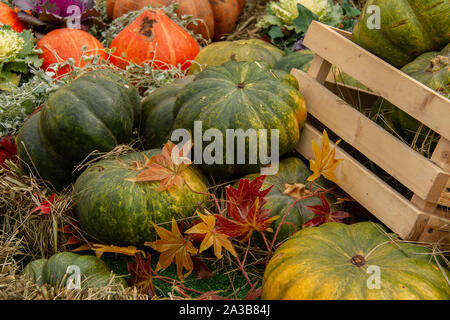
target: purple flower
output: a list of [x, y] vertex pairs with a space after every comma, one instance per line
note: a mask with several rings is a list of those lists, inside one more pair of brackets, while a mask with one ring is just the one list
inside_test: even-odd
[[303, 45], [304, 37], [303, 37], [299, 39], [300, 40], [296, 42], [293, 46], [292, 51], [298, 51], [305, 50], [309, 49], [307, 47]]

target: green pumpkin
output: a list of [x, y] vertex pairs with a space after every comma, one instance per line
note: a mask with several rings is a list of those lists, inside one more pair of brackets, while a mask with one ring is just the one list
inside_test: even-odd
[[193, 80], [194, 76], [188, 76], [184, 78], [175, 80], [174, 82], [168, 85], [158, 88], [143, 100], [142, 105], [142, 113], [141, 134], [143, 138], [145, 148], [149, 149], [156, 148], [161, 148], [170, 138], [174, 119], [173, 114], [173, 108], [175, 103], [176, 97], [180, 90]]
[[133, 153], [121, 156], [116, 159], [101, 160], [85, 170], [75, 182], [74, 191], [76, 202], [75, 212], [83, 230], [98, 241], [120, 246], [141, 246], [147, 241], [157, 240], [153, 223], [160, 224], [171, 222], [172, 218], [178, 220], [194, 216], [199, 204], [207, 200], [207, 196], [193, 192], [191, 189], [198, 192], [207, 192], [208, 183], [202, 173], [193, 164], [180, 173], [189, 187], [185, 185], [181, 188], [174, 186], [167, 190], [159, 193], [158, 189], [160, 182], [140, 182], [128, 181], [136, 178], [141, 171], [146, 159], [162, 152], [158, 149], [148, 151]]
[[[391, 241], [397, 236], [387, 233], [383, 226], [370, 222], [362, 222], [351, 225], [347, 225], [331, 222], [318, 227], [302, 229], [278, 248], [267, 266], [263, 276], [262, 299], [267, 300], [450, 300], [450, 287], [443, 274], [447, 273], [444, 266], [440, 269], [434, 262], [432, 250], [420, 245]], [[380, 280], [377, 284], [377, 274]]]
[[[267, 201], [266, 207], [271, 209], [273, 215], [281, 217], [273, 223], [272, 229], [275, 231], [289, 207], [297, 200], [299, 196], [303, 198], [302, 191], [302, 186], [309, 184], [307, 178], [313, 174], [300, 158], [291, 157], [280, 161], [278, 173], [274, 175], [267, 175], [264, 183], [261, 189], [263, 190], [273, 186], [270, 192], [266, 197]], [[277, 237], [277, 241], [284, 240], [290, 236], [297, 230], [301, 229], [303, 224], [311, 219], [315, 216], [306, 206], [322, 205], [320, 197], [311, 197], [300, 201], [294, 206], [284, 220], [285, 224], [281, 227]], [[312, 184], [313, 190], [330, 188], [331, 184], [321, 177]], [[258, 174], [253, 174], [242, 177], [252, 180], [261, 175]], [[326, 197], [329, 202], [332, 209], [334, 210], [332, 205], [335, 199], [328, 194]]]
[[76, 175], [72, 174], [76, 165], [80, 164], [94, 150], [105, 152], [109, 151], [119, 144], [126, 144], [132, 140], [133, 128], [137, 125], [140, 118], [141, 107], [140, 98], [138, 92], [130, 83], [114, 72], [106, 70], [100, 70], [87, 73], [51, 94], [41, 110], [25, 122], [17, 137], [18, 154], [26, 171], [32, 171], [40, 177], [52, 183], [55, 188], [65, 187], [73, 181]]
[[[449, 65], [450, 47], [450, 43], [440, 52], [431, 52], [423, 54], [412, 62], [404, 66], [401, 70], [405, 73], [434, 90], [446, 96], [450, 96], [450, 69]], [[393, 128], [404, 138], [411, 142], [420, 126], [420, 122], [387, 101], [383, 99], [379, 99], [376, 103], [376, 108], [382, 108], [386, 112], [388, 121], [392, 124]]]
[[127, 286], [125, 280], [113, 274], [108, 266], [101, 260], [95, 256], [87, 255], [84, 256], [69, 252], [62, 252], [54, 255], [47, 259], [40, 259], [32, 261], [25, 267], [23, 272], [25, 276], [29, 277], [39, 285], [48, 284], [54, 286], [61, 286], [63, 281], [67, 281], [67, 277], [73, 274], [68, 268], [70, 266], [75, 266], [79, 268], [80, 274], [81, 287], [103, 287], [111, 283], [111, 277], [115, 276], [113, 283], [118, 285]]
[[[280, 156], [294, 148], [299, 142], [301, 129], [304, 125], [307, 116], [305, 100], [298, 90], [298, 83], [292, 75], [280, 70], [271, 70], [267, 65], [260, 62], [235, 62], [231, 61], [217, 67], [209, 67], [198, 75], [194, 81], [186, 86], [179, 94], [176, 101], [174, 110], [175, 116], [174, 129], [182, 129], [189, 130], [193, 133], [194, 147], [194, 161], [198, 164], [196, 153], [203, 153], [202, 161], [204, 170], [213, 176], [219, 178], [224, 178], [239, 174], [256, 173], [262, 165], [260, 157], [256, 159], [249, 159], [250, 149], [250, 143], [258, 156], [261, 150], [270, 154], [271, 146], [271, 129], [278, 130], [279, 138], [279, 146], [278, 150]], [[245, 137], [244, 155], [238, 152], [237, 139], [234, 139], [234, 151], [226, 140], [227, 135], [231, 137], [229, 131], [240, 129], [245, 133], [249, 129], [255, 130], [257, 135], [255, 143], [251, 143], [249, 136]], [[217, 154], [210, 150], [211, 143], [204, 141], [202, 146], [198, 136], [210, 129], [216, 130], [222, 137], [211, 138], [214, 143], [216, 138], [223, 143], [223, 148]], [[267, 130], [268, 139], [261, 139], [259, 129]], [[205, 155], [214, 154], [214, 164], [210, 160], [206, 161]], [[198, 128], [194, 128], [194, 122], [201, 125], [202, 132], [197, 136]], [[245, 156], [245, 162], [239, 165], [237, 156]]]
[[274, 66], [277, 61], [281, 59], [284, 55], [283, 51], [272, 45], [262, 40], [256, 39], [251, 39], [249, 40], [225, 41], [213, 43], [202, 49], [195, 59], [189, 71], [189, 74], [194, 75], [204, 70], [206, 66], [219, 66], [228, 61], [245, 61], [249, 62], [258, 61], [265, 61], [270, 67]]
[[[363, 9], [359, 21], [355, 26], [353, 32], [353, 38], [355, 42], [394, 66], [400, 68], [412, 61], [422, 53], [441, 50], [446, 44], [450, 42], [450, 34], [449, 30], [450, 20], [450, 0], [417, 0], [413, 1], [403, 0], [391, 1], [393, 0], [368, 0]], [[374, 5], [380, 9], [380, 29], [375, 28], [369, 29], [374, 18], [374, 13], [367, 12], [368, 8]]]

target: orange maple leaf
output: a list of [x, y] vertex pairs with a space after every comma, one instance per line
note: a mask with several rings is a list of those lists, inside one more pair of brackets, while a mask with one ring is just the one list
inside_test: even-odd
[[205, 234], [204, 238], [200, 246], [200, 253], [209, 248], [213, 245], [215, 255], [218, 259], [222, 259], [222, 246], [228, 251], [236, 258], [237, 254], [228, 236], [222, 233], [218, 232], [215, 226], [216, 224], [216, 220], [215, 216], [210, 214], [204, 215], [198, 212], [197, 211], [197, 215], [201, 218], [203, 222], [198, 223], [185, 232], [187, 234]]
[[122, 254], [130, 256], [134, 256], [139, 253], [145, 255], [145, 253], [141, 250], [140, 250], [133, 246], [123, 247], [116, 246], [112, 245], [94, 244], [89, 243], [84, 245], [83, 245], [71, 251], [74, 251], [72, 252], [82, 251], [93, 250], [98, 258], [100, 258], [105, 252]]
[[341, 140], [337, 141], [335, 145], [332, 150], [330, 150], [328, 134], [324, 129], [322, 140], [322, 149], [313, 139], [312, 144], [312, 148], [314, 153], [315, 159], [310, 161], [310, 168], [313, 173], [307, 180], [312, 182], [319, 178], [321, 174], [325, 178], [336, 183], [338, 182], [338, 180], [334, 173], [338, 165], [344, 159], [335, 159], [335, 155], [336, 147], [340, 142]]
[[[153, 224], [154, 227], [160, 239], [153, 242], [145, 242], [144, 244], [161, 253], [155, 271], [156, 272], [165, 269], [171, 264], [174, 259], [176, 264], [178, 277], [182, 282], [193, 271], [194, 265], [191, 256], [199, 251], [193, 245], [193, 244], [182, 235], [174, 218], [172, 218], [172, 229], [171, 231]], [[183, 268], [187, 270], [187, 273], [183, 275]]]
[[151, 157], [150, 159], [146, 158], [146, 162], [144, 166], [142, 166], [143, 171], [135, 178], [126, 180], [136, 182], [161, 181], [157, 191], [161, 192], [164, 191], [174, 186], [181, 188], [185, 182], [181, 172], [187, 168], [192, 162], [185, 156], [193, 146], [190, 141], [180, 150], [175, 144], [169, 141], [163, 146], [162, 153]]

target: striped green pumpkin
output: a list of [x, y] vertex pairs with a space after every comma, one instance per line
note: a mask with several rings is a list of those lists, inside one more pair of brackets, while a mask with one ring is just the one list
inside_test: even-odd
[[142, 105], [142, 112], [141, 133], [144, 143], [145, 148], [149, 149], [156, 148], [161, 148], [170, 138], [174, 119], [173, 110], [177, 94], [189, 83], [193, 80], [194, 76], [188, 76], [181, 79], [177, 79], [171, 84], [158, 88], [143, 100]]
[[[69, 276], [73, 274], [67, 271], [69, 266], [75, 266], [79, 268], [80, 274], [81, 287], [102, 287], [112, 283], [120, 285], [127, 286], [125, 280], [114, 275], [106, 264], [97, 257], [89, 255], [84, 256], [69, 252], [62, 252], [53, 255], [48, 259], [38, 259], [31, 262], [25, 267], [23, 272], [25, 276], [29, 277], [39, 285], [48, 284], [54, 286], [64, 286], [63, 281], [67, 282]], [[112, 276], [115, 276], [113, 281], [111, 281]]]
[[[450, 68], [449, 64], [450, 50], [450, 43], [441, 52], [432, 52], [424, 53], [412, 62], [404, 66], [401, 70], [408, 75], [427, 86], [445, 96], [450, 97]], [[409, 142], [413, 142], [421, 123], [386, 100], [379, 98], [373, 108], [382, 110], [386, 115], [386, 119], [397, 133], [404, 139]], [[420, 142], [425, 135], [428, 135], [428, 130], [425, 126], [418, 137]]]
[[109, 70], [97, 70], [85, 74], [51, 94], [41, 110], [25, 122], [17, 137], [18, 154], [26, 171], [32, 171], [40, 177], [50, 182], [56, 188], [63, 188], [70, 184], [77, 176], [72, 173], [76, 167], [93, 151], [108, 152], [119, 144], [126, 144], [132, 140], [133, 130], [139, 123], [141, 110], [140, 98], [137, 89], [119, 75]]
[[152, 222], [158, 224], [169, 223], [173, 216], [176, 220], [188, 218], [194, 215], [199, 203], [207, 200], [205, 195], [194, 193], [191, 189], [198, 192], [207, 192], [208, 183], [202, 173], [194, 166], [190, 166], [181, 173], [189, 187], [185, 185], [180, 189], [173, 187], [168, 190], [158, 192], [159, 182], [133, 182], [126, 179], [135, 179], [141, 171], [138, 164], [144, 165], [147, 157], [162, 153], [158, 148], [145, 152], [138, 152], [121, 156], [116, 159], [108, 159], [97, 162], [85, 170], [75, 182], [74, 191], [76, 202], [75, 212], [80, 222], [82, 229], [98, 241], [121, 246], [133, 245], [138, 246], [143, 245], [145, 241], [152, 241], [157, 239]]
[[284, 56], [284, 52], [272, 45], [260, 39], [252, 39], [248, 40], [222, 41], [213, 43], [202, 49], [201, 51], [195, 59], [188, 73], [192, 75], [198, 74], [208, 66], [219, 66], [228, 61], [245, 61], [249, 62], [260, 61], [266, 62], [271, 67]]
[[[256, 148], [259, 155], [258, 142], [266, 152], [271, 147], [271, 129], [278, 130], [279, 136], [279, 154], [282, 155], [295, 147], [300, 140], [300, 131], [306, 120], [307, 113], [305, 100], [298, 90], [298, 84], [295, 78], [286, 72], [279, 70], [270, 70], [267, 64], [260, 62], [238, 62], [230, 61], [218, 67], [209, 67], [204, 71], [197, 75], [195, 80], [184, 88], [178, 95], [174, 109], [175, 118], [174, 129], [180, 129], [192, 130], [194, 143], [194, 155], [200, 143], [195, 135], [194, 122], [201, 122], [202, 128], [202, 133], [210, 129], [218, 129], [223, 136], [223, 155], [222, 164], [203, 164], [204, 170], [215, 177], [222, 178], [229, 177], [233, 175], [257, 172], [261, 166], [260, 162], [253, 164], [248, 159], [250, 144], [248, 136], [245, 142], [245, 164], [237, 164], [237, 144], [235, 139], [234, 151], [228, 149], [226, 141], [227, 130], [235, 130], [240, 129], [245, 132], [249, 129], [266, 129], [268, 137], [266, 145], [266, 139], [259, 139], [257, 144], [251, 146]], [[235, 155], [234, 164], [227, 164], [226, 155]], [[209, 142], [203, 142], [202, 150], [204, 154]]]
[[361, 222], [349, 226], [332, 222], [319, 227], [302, 229], [277, 249], [266, 268], [263, 279], [262, 299], [275, 300], [437, 300], [450, 300], [450, 287], [444, 276], [444, 271], [449, 278], [450, 274], [436, 265], [432, 256], [432, 251], [428, 248], [410, 243], [394, 242], [395, 235], [387, 233], [382, 226], [371, 222]]
[[[355, 42], [363, 47], [396, 67], [400, 68], [413, 60], [422, 53], [441, 50], [446, 44], [450, 42], [450, 0], [368, 0], [364, 7], [359, 21], [355, 26], [353, 32], [353, 38]], [[371, 22], [375, 14], [367, 11], [370, 6], [377, 6], [380, 10], [380, 29], [370, 29]]]

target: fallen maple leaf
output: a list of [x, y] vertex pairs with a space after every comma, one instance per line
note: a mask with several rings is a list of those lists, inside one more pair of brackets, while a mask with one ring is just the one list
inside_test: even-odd
[[0, 139], [0, 167], [4, 167], [5, 165], [5, 161], [10, 159], [16, 155], [17, 155], [17, 147], [15, 144], [14, 139], [15, 138], [11, 135], [4, 137]]
[[196, 256], [191, 256], [191, 258], [193, 262], [194, 267], [193, 271], [199, 279], [204, 279], [211, 278], [213, 274], [212, 273], [209, 269], [207, 265], [200, 257]]
[[[172, 218], [172, 226], [171, 231], [153, 224], [156, 231], [160, 239], [153, 242], [145, 242], [145, 245], [150, 247], [159, 252], [160, 252], [160, 255], [155, 272], [166, 268], [171, 264], [174, 259], [176, 264], [178, 277], [182, 282], [192, 272], [194, 267], [191, 255], [197, 254], [198, 250], [193, 245], [193, 244], [182, 235], [174, 218]], [[183, 275], [183, 268], [187, 270], [187, 273]]]
[[253, 231], [262, 232], [266, 231], [273, 232], [269, 225], [280, 216], [275, 216], [271, 217], [271, 210], [262, 208], [266, 202], [265, 198], [272, 188], [272, 186], [264, 190], [260, 190], [265, 180], [265, 175], [255, 178], [252, 182], [248, 179], [241, 179], [237, 189], [230, 185], [226, 187], [227, 207], [227, 212], [229, 219], [218, 214], [215, 215], [218, 223], [218, 232], [223, 233], [228, 236], [243, 241], [248, 240], [252, 235]]
[[254, 284], [246, 295], [244, 299], [245, 300], [254, 300], [259, 299], [262, 293], [262, 287], [255, 289], [255, 285]]
[[129, 285], [134, 286], [140, 293], [147, 294], [153, 297], [156, 293], [153, 281], [153, 271], [151, 265], [151, 256], [148, 252], [146, 261], [140, 254], [135, 254], [135, 263], [127, 262], [127, 269], [130, 275], [130, 277], [127, 281]]
[[335, 155], [336, 147], [340, 142], [341, 140], [337, 141], [335, 145], [332, 150], [330, 150], [329, 139], [326, 131], [324, 129], [322, 139], [322, 149], [313, 139], [312, 144], [312, 148], [314, 153], [315, 159], [310, 161], [310, 168], [313, 173], [307, 180], [310, 181], [314, 181], [320, 177], [320, 175], [327, 179], [336, 183], [338, 182], [338, 180], [334, 173], [338, 165], [344, 159], [335, 159]]
[[[181, 172], [187, 168], [191, 163], [189, 159], [181, 155], [181, 153], [186, 154], [186, 150], [184, 147], [180, 150], [175, 144], [169, 141], [163, 146], [162, 153], [151, 157], [150, 159], [146, 158], [146, 163], [142, 166], [134, 164], [136, 167], [143, 170], [136, 178], [126, 180], [136, 182], [161, 181], [157, 191], [161, 192], [164, 191], [174, 186], [181, 188], [185, 182]], [[190, 143], [190, 149], [192, 146]]]
[[216, 220], [215, 216], [210, 214], [204, 215], [198, 212], [197, 214], [203, 222], [198, 223], [189, 229], [184, 232], [187, 234], [205, 234], [204, 238], [200, 246], [200, 253], [209, 248], [213, 246], [215, 255], [218, 259], [222, 259], [222, 247], [228, 251], [236, 258], [237, 254], [228, 236], [224, 234], [217, 231], [216, 226]]
[[351, 217], [351, 214], [341, 211], [332, 212], [329, 204], [327, 200], [323, 194], [320, 194], [319, 196], [322, 202], [322, 205], [310, 206], [305, 207], [318, 216], [306, 222], [302, 227], [316, 227], [328, 222], [336, 222], [343, 223], [343, 219]]
[[67, 235], [69, 237], [67, 241], [64, 245], [73, 245], [81, 242], [80, 238], [77, 236], [77, 232], [73, 224], [67, 224], [57, 230]]
[[[52, 194], [48, 200], [45, 200], [40, 203], [40, 205], [35, 207], [31, 212], [32, 213], [38, 212], [38, 215], [47, 215], [51, 213], [52, 207], [54, 203], [55, 199], [55, 194]], [[33, 194], [40, 200], [40, 196], [38, 194], [34, 193]]]
[[122, 247], [111, 245], [95, 244], [90, 243], [83, 245], [71, 251], [75, 252], [82, 251], [93, 250], [98, 258], [100, 258], [105, 252], [123, 254], [129, 256], [135, 256], [136, 254], [140, 254], [145, 255], [144, 251], [140, 250], [133, 246], [123, 247]]
[[294, 184], [284, 184], [285, 189], [283, 192], [283, 194], [287, 195], [293, 198], [298, 200], [303, 198], [306, 196], [310, 195], [312, 192], [308, 189], [307, 189], [305, 185], [301, 183], [298, 183]]

